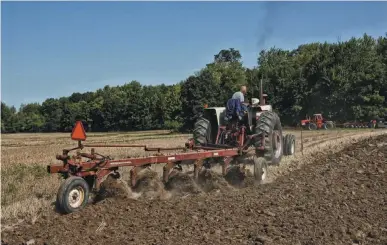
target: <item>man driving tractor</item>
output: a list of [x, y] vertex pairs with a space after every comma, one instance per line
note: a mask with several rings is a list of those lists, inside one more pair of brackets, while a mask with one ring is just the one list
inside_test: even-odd
[[225, 118], [227, 121], [232, 119], [235, 114], [241, 121], [247, 111], [247, 104], [244, 97], [247, 91], [247, 90], [246, 86], [241, 86], [241, 87], [240, 91], [234, 93], [232, 97], [227, 101], [226, 112]]
[[233, 94], [232, 99], [239, 99], [243, 104], [244, 102], [244, 97], [247, 92], [247, 87], [245, 86], [241, 86], [240, 91], [236, 92]]
[[243, 111], [247, 111], [247, 106], [248, 102], [246, 102], [244, 96], [246, 95], [247, 91], [247, 87], [245, 86], [241, 86], [240, 91], [234, 93], [231, 99], [239, 99], [241, 103], [241, 106]]

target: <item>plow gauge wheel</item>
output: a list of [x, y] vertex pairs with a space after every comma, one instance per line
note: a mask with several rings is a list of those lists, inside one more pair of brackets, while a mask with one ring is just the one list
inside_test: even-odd
[[89, 192], [90, 194], [89, 186], [83, 178], [73, 176], [66, 179], [61, 185], [57, 194], [57, 208], [62, 212], [68, 214], [79, 210], [83, 208], [88, 202]]

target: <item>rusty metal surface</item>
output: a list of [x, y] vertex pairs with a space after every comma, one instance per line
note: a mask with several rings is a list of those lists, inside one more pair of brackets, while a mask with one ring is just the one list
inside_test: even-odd
[[[98, 191], [104, 178], [110, 175], [117, 179], [120, 174], [117, 170], [121, 167], [131, 167], [130, 174], [131, 188], [136, 187], [140, 171], [152, 164], [165, 164], [163, 167], [163, 182], [167, 182], [173, 176], [183, 169], [180, 164], [188, 160], [188, 163], [193, 164], [194, 170], [194, 178], [198, 180], [200, 170], [208, 163], [207, 159], [212, 159], [217, 158], [223, 162], [222, 167], [222, 172], [225, 176], [230, 170], [229, 166], [237, 161], [235, 160], [249, 155], [264, 148], [264, 136], [258, 140], [262, 142], [260, 147], [249, 148], [259, 135], [247, 135], [247, 131], [245, 126], [241, 126], [239, 129], [233, 128], [220, 127], [217, 135], [215, 144], [199, 144], [198, 146], [193, 138], [187, 140], [184, 147], [149, 147], [144, 144], [102, 144], [98, 143], [92, 144], [83, 144], [82, 141], [78, 141], [78, 146], [70, 149], [64, 149], [61, 155], [56, 155], [56, 159], [62, 162], [47, 166], [47, 172], [52, 174], [57, 173], [61, 174], [65, 179], [71, 176], [78, 176], [84, 178], [90, 186], [93, 191]], [[156, 152], [152, 156], [134, 157], [129, 156], [123, 159], [115, 159], [100, 154], [95, 151], [95, 148], [106, 148], [124, 148], [143, 148], [144, 151], [152, 151]], [[229, 145], [219, 144], [218, 140], [221, 133], [229, 134], [233, 139], [233, 143]], [[85, 148], [91, 148], [90, 153], [80, 152]], [[76, 151], [75, 153], [70, 155], [70, 151]], [[165, 151], [175, 151], [175, 153], [169, 153]]]
[[[199, 166], [195, 164], [196, 169], [201, 168], [201, 160], [208, 158], [219, 158], [226, 157], [231, 160], [235, 156], [239, 155], [239, 151], [238, 147], [233, 149], [223, 149], [204, 151], [195, 151], [191, 152], [166, 155], [161, 155], [161, 154], [154, 156], [134, 158], [119, 159], [119, 160], [102, 159], [96, 157], [98, 153], [92, 152], [93, 154], [77, 152], [77, 156], [60, 155], [56, 157], [64, 162], [60, 164], [52, 164], [47, 167], [47, 171], [50, 173], [62, 173], [66, 172], [72, 175], [83, 177], [94, 175], [96, 176], [96, 188], [98, 189], [103, 177], [118, 169], [117, 167], [132, 166], [131, 173], [132, 186], [136, 186], [136, 178], [138, 170], [149, 164], [156, 164], [167, 163], [164, 169], [166, 172], [164, 176], [164, 180], [168, 178], [169, 172], [176, 162], [177, 163], [186, 160], [200, 160]], [[81, 157], [89, 158], [89, 161], [81, 161]]]
[[147, 145], [141, 144], [82, 144], [82, 147], [104, 148], [113, 148], [111, 147], [117, 148], [121, 148], [119, 147], [126, 148], [144, 148], [145, 151], [158, 151], [177, 150], [183, 150], [187, 148], [185, 147], [148, 147]]
[[[189, 160], [194, 160], [194, 174], [197, 179], [198, 173], [203, 165], [203, 160], [211, 158], [219, 158], [224, 161], [223, 169], [222, 173], [226, 173], [231, 162], [236, 157], [248, 154], [251, 150], [247, 150], [253, 139], [258, 135], [251, 135], [247, 136], [245, 127], [242, 127], [240, 131], [233, 133], [239, 143], [237, 147], [233, 147], [229, 145], [212, 144], [202, 145], [196, 145], [194, 139], [189, 139], [184, 147], [149, 147], [144, 144], [83, 144], [78, 140], [78, 146], [70, 149], [64, 149], [62, 154], [55, 157], [63, 163], [58, 164], [52, 164], [46, 167], [49, 173], [62, 173], [66, 176], [70, 175], [84, 177], [91, 176], [95, 176], [95, 188], [98, 190], [102, 180], [107, 175], [116, 173], [119, 167], [133, 167], [130, 172], [131, 178], [131, 184], [133, 188], [136, 184], [138, 171], [151, 164], [159, 164], [164, 163], [163, 180], [167, 182], [175, 165], [179, 165], [182, 161]], [[139, 157], [133, 158], [129, 156], [127, 158], [114, 160], [95, 152], [95, 148], [102, 148], [105, 147], [133, 147], [142, 148], [146, 151], [153, 151], [157, 152], [153, 156]], [[160, 152], [169, 150], [182, 150], [182, 152], [169, 154], [164, 154]], [[90, 153], [81, 152], [81, 149], [91, 147]], [[69, 155], [70, 152], [76, 150], [76, 154]], [[87, 161], [83, 160], [85, 158], [89, 159]]]
[[91, 147], [95, 148], [110, 147], [134, 147], [132, 148], [140, 147], [144, 148], [148, 146], [147, 145], [141, 144], [82, 144], [83, 147]]
[[[155, 164], [171, 162], [177, 162], [187, 160], [195, 160], [211, 158], [228, 157], [232, 157], [246, 153], [246, 149], [256, 135], [248, 136], [246, 142], [243, 142], [243, 138], [245, 134], [244, 128], [242, 128], [242, 132], [238, 135], [240, 140], [241, 146], [238, 148], [230, 148], [230, 146], [226, 145], [209, 144], [205, 146], [195, 146], [193, 140], [191, 139], [186, 143], [186, 147], [170, 147], [172, 148], [156, 147], [150, 148], [142, 144], [83, 144], [78, 141], [78, 147], [66, 150], [63, 150], [63, 154], [55, 156], [57, 159], [63, 161], [64, 164], [51, 164], [48, 170], [51, 173], [56, 173], [68, 170], [66, 165], [76, 166], [76, 169], [81, 169], [80, 172], [93, 170], [91, 168], [107, 168], [129, 166], [140, 166], [148, 164]], [[98, 147], [142, 147], [146, 150], [150, 151], [173, 150], [185, 150], [189, 152], [184, 152], [164, 155], [159, 153], [154, 156], [121, 159], [115, 160], [111, 160], [95, 152], [94, 148]], [[93, 147], [90, 153], [84, 153], [78, 152], [71, 157], [67, 154], [73, 150], [79, 150], [86, 147]], [[92, 161], [82, 162], [82, 157], [90, 159]]]
[[55, 163], [57, 164], [51, 164], [47, 166], [47, 172], [50, 173], [58, 173], [62, 171], [66, 171], [67, 170], [64, 165], [63, 163], [59, 163], [61, 164]]

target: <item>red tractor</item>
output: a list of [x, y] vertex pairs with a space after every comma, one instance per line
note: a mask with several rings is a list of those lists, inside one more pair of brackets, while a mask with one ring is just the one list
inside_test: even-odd
[[332, 121], [328, 121], [323, 118], [322, 114], [314, 114], [312, 119], [308, 115], [305, 120], [301, 120], [301, 126], [310, 130], [325, 129], [325, 130], [330, 129], [331, 129], [334, 127], [334, 123]]

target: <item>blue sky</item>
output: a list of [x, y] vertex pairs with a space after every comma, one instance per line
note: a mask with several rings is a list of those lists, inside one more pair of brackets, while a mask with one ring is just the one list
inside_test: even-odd
[[232, 47], [241, 51], [245, 65], [251, 67], [256, 65], [257, 54], [261, 49], [274, 46], [282, 48], [295, 48], [300, 44], [315, 41], [324, 41], [335, 42], [340, 36], [343, 41], [353, 36], [359, 37], [364, 33], [376, 36], [384, 35], [387, 29], [387, 2], [185, 2], [1, 2], [2, 40], [1, 59], [1, 100], [18, 108], [21, 103], [41, 102], [50, 97], [68, 96], [75, 92], [93, 91], [106, 85], [119, 85], [132, 80], [137, 80], [144, 84], [172, 84], [183, 80], [212, 61], [214, 55], [220, 50]]

